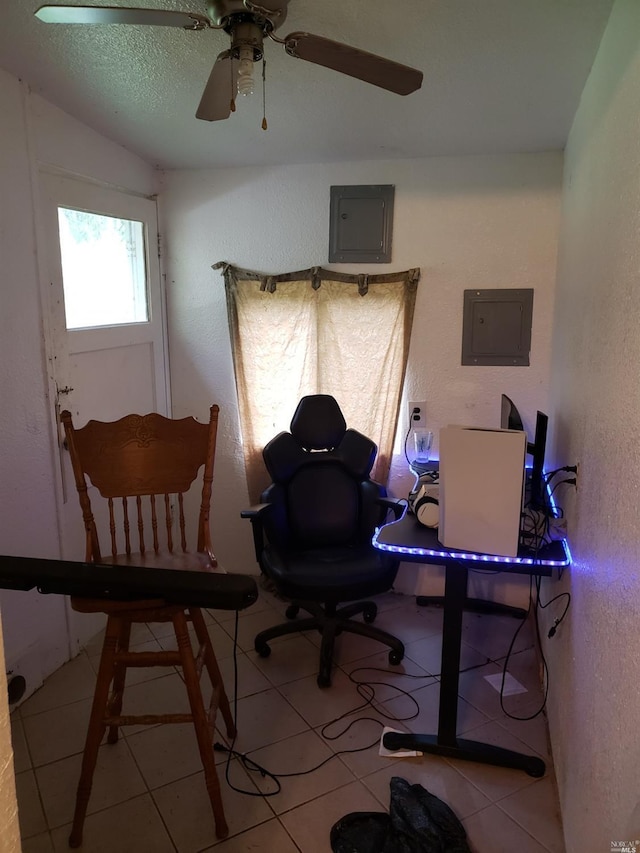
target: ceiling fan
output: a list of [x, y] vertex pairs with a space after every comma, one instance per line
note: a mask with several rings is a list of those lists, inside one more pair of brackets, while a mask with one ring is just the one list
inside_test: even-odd
[[208, 121], [225, 120], [235, 108], [235, 93], [247, 94], [251, 91], [253, 64], [263, 58], [263, 42], [265, 37], [283, 45], [288, 55], [329, 68], [400, 95], [407, 95], [421, 87], [423, 76], [421, 71], [347, 45], [305, 32], [294, 32], [281, 39], [274, 33], [285, 21], [289, 0], [206, 0], [206, 14], [165, 10], [102, 6], [44, 5], [34, 13], [42, 22], [58, 24], [124, 24], [170, 26], [192, 31], [212, 29], [224, 30], [230, 38], [230, 47], [217, 56], [196, 112], [196, 118]]

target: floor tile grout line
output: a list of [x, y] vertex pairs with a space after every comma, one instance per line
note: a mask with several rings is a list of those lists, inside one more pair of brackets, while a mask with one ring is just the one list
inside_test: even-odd
[[[524, 832], [540, 845], [546, 850], [549, 851], [550, 849], [541, 839], [532, 834], [532, 832], [523, 825], [518, 819], [501, 807], [500, 802], [497, 802], [493, 804]], [[564, 847], [564, 840], [562, 832], [562, 822], [560, 819], [560, 824], [561, 840]]]
[[[150, 798], [153, 804], [155, 810], [158, 814], [165, 829], [168, 837], [176, 852], [178, 849], [165, 823], [161, 813], [153, 797], [153, 791], [147, 790], [123, 800], [93, 811], [87, 813], [85, 822], [96, 816], [107, 812], [113, 809], [146, 797]], [[52, 827], [47, 824], [49, 834], [52, 835], [54, 831], [62, 830], [67, 826], [70, 831], [72, 824], [72, 820], [70, 820]]]
[[[538, 783], [547, 776], [537, 778], [529, 776], [525, 771], [520, 771], [516, 768], [503, 768], [509, 769], [513, 772], [519, 772], [523, 774], [527, 777], [527, 784], [505, 794], [501, 795], [496, 798], [491, 797], [487, 792], [480, 784], [469, 777], [454, 762], [461, 760], [447, 757], [443, 757], [445, 762], [469, 783], [483, 794], [493, 805], [497, 805], [499, 801], [505, 799]], [[464, 764], [476, 764], [476, 762], [461, 762]], [[481, 808], [486, 808], [489, 806], [485, 806]]]
[[23, 730], [25, 745], [28, 752], [31, 769], [33, 776], [33, 780], [37, 790], [39, 806], [47, 828], [49, 828], [49, 824], [43, 798], [33, 757], [32, 751], [26, 731], [23, 726]]
[[[248, 698], [251, 696], [258, 696], [259, 694], [268, 690], [275, 690], [278, 695], [288, 703], [295, 713], [303, 719], [307, 727], [306, 731], [313, 731], [317, 734], [317, 730], [322, 727], [314, 725], [316, 724], [311, 724], [306, 718], [304, 714], [297, 710], [297, 709], [293, 703], [289, 701], [287, 697], [281, 688], [283, 688], [295, 682], [290, 681], [276, 684], [270, 680], [268, 672], [266, 672], [259, 667], [257, 668], [266, 681], [270, 686], [263, 689], [264, 690], [257, 689], [253, 692], [242, 698]], [[508, 734], [514, 737], [518, 740], [522, 740], [518, 736], [513, 733], [513, 731], [503, 724], [505, 720], [504, 720], [502, 716], [492, 717], [486, 714], [480, 707], [476, 709], [485, 715], [489, 721], [498, 723], [503, 730]], [[350, 673], [347, 671], [347, 667], [354, 669], [354, 664], [360, 659], [356, 659], [356, 661], [350, 661], [341, 663], [336, 665], [336, 669], [340, 669], [344, 675], [348, 678]], [[530, 831], [526, 830], [526, 828], [521, 826], [505, 809], [501, 809], [502, 812], [507, 815], [508, 818], [513, 821], [538, 843], [540, 843], [544, 847], [541, 841], [533, 836]], [[33, 765], [33, 762], [31, 756], [31, 751], [26, 733], [23, 725], [23, 730], [27, 747], [27, 752], [32, 765], [29, 769], [35, 774], [36, 769]], [[364, 785], [365, 784], [363, 780], [367, 778], [372, 773], [366, 773], [361, 777], [356, 776], [354, 772], [347, 765], [347, 769], [354, 775], [354, 780]], [[486, 796], [482, 790], [469, 779], [465, 777], [457, 768], [453, 767], [453, 769], [457, 771], [462, 778], [464, 778], [466, 783], [470, 784], [477, 789]], [[250, 649], [240, 649], [240, 654], [244, 656], [245, 660], [252, 663], [255, 667], [255, 665], [250, 657]], [[497, 805], [500, 801], [505, 799], [510, 795], [508, 794], [503, 795], [505, 796], [501, 796], [496, 799], [490, 798], [492, 806], [494, 804]], [[282, 821], [280, 818], [281, 816], [274, 813], [274, 816], [287, 834], [289, 838], [290, 837], [288, 832]], [[144, 778], [144, 774], [141, 773], [146, 789], [153, 799], [153, 793], [148, 784], [146, 779]], [[469, 643], [466, 644], [475, 650], [477, 653], [486, 656], [486, 653]], [[512, 652], [512, 657], [525, 651], [531, 650], [534, 646], [529, 646], [528, 649], [521, 649], [516, 652]], [[379, 708], [383, 705], [385, 701], [389, 701], [387, 698], [386, 700], [382, 700], [372, 705], [373, 708]], [[22, 713], [20, 709], [16, 709], [19, 713], [15, 716], [22, 724], [23, 722]], [[428, 684], [422, 684], [414, 689], [419, 689], [422, 687], [430, 686], [437, 682], [433, 681], [429, 681]], [[534, 748], [529, 745], [526, 741], [522, 741], [523, 745], [524, 745], [530, 750], [537, 752]], [[284, 743], [291, 736], [287, 736], [276, 742], [277, 743]], [[280, 620], [282, 615], [275, 610], [275, 608], [273, 608], [276, 618]], [[463, 696], [460, 697], [474, 707], [473, 702], [471, 702]], [[292, 842], [298, 850], [300, 847], [292, 837]], [[327, 747], [332, 750], [331, 742], [327, 742]], [[311, 802], [320, 797], [313, 797], [307, 802]], [[57, 707], [65, 707], [69, 704], [74, 704], [72, 703], [64, 703], [63, 705]], [[531, 785], [536, 784], [536, 780], [532, 780]], [[424, 678], [433, 678], [433, 675], [429, 675]], [[299, 679], [295, 679], [294, 681], [300, 680], [304, 680], [304, 676]], [[525, 785], [521, 790], [526, 789], [529, 785]], [[402, 679], [402, 673], [396, 674]], [[343, 786], [339, 786], [333, 790], [338, 790]], [[38, 714], [29, 716], [37, 718]], [[127, 744], [127, 748], [131, 751], [129, 744]], [[141, 770], [136, 761], [136, 765], [141, 772]], [[335, 753], [336, 757], [340, 757], [338, 753]], [[393, 671], [389, 670], [390, 674], [393, 675]], [[389, 683], [387, 683], [387, 686], [394, 686]], [[224, 629], [223, 629], [227, 635], [229, 633]], [[38, 792], [40, 797], [40, 791], [38, 786]], [[223, 627], [218, 623], [217, 623], [219, 627]], [[360, 709], [366, 712], [366, 708], [364, 709]], [[52, 762], [47, 762], [47, 764], [54, 763]], [[203, 849], [205, 849], [212, 849], [209, 847]], [[295, 811], [295, 807], [291, 809]], [[50, 830], [47, 830], [49, 833], [50, 835]], [[428, 636], [434, 636], [432, 635], [425, 635]], [[366, 658], [360, 658], [363, 660]], [[412, 692], [411, 690], [406, 692]], [[379, 801], [377, 797], [375, 799]], [[135, 762], [135, 755], [134, 760]], [[41, 804], [42, 807], [42, 801]]]

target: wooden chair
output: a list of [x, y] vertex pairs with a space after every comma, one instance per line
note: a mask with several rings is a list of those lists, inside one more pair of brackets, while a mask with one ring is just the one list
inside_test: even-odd
[[[112, 423], [91, 421], [77, 430], [68, 411], [61, 414], [86, 531], [86, 562], [220, 572], [211, 544], [209, 518], [219, 406], [212, 405], [208, 425], [189, 417], [173, 421], [158, 414], [130, 415]], [[119, 726], [193, 722], [219, 839], [229, 835], [214, 760], [213, 738], [216, 710], [220, 709], [229, 739], [235, 736], [234, 722], [201, 609], [170, 605], [161, 599], [123, 602], [71, 597], [71, 606], [79, 612], [104, 612], [108, 619], [84, 751], [72, 829], [68, 844], [72, 847], [80, 846], [98, 750], [106, 730], [108, 743], [117, 742]], [[181, 667], [191, 713], [122, 715], [122, 707], [127, 667]], [[178, 649], [155, 652], [129, 651], [130, 634], [134, 623], [172, 622]], [[194, 550], [188, 550], [188, 529], [185, 496], [203, 468]], [[110, 542], [110, 555], [102, 553], [98, 535], [98, 503], [107, 504], [103, 509]], [[213, 687], [211, 702], [207, 713], [199, 684], [204, 667]], [[188, 625], [192, 624], [198, 648], [194, 653]], [[96, 516], [91, 504], [90, 490], [105, 500], [94, 500]], [[94, 488], [88, 489], [88, 478]]]

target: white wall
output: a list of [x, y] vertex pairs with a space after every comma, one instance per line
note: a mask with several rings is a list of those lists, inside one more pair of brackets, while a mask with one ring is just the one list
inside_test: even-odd
[[[0, 149], [0, 258], [0, 348], [2, 364], [0, 394], [4, 404], [0, 407], [0, 526], [0, 551], [4, 554], [23, 554], [27, 556], [56, 556], [58, 548], [49, 420], [45, 391], [37, 260], [35, 247], [29, 152], [23, 90], [17, 80], [0, 71], [0, 109], [3, 117], [2, 138]], [[40, 597], [36, 594], [1, 592], [6, 654], [10, 664], [21, 658], [40, 635], [42, 626], [64, 622], [64, 604], [61, 599]], [[65, 639], [57, 635], [50, 652], [53, 668], [65, 660]]]
[[[0, 113], [2, 117], [2, 144], [0, 148], [0, 339], [0, 434], [0, 554], [60, 558], [56, 510], [56, 455], [54, 449], [41, 316], [39, 250], [36, 239], [38, 167], [51, 165], [66, 172], [152, 194], [155, 187], [155, 172], [141, 160], [107, 140], [37, 96], [31, 95], [24, 84], [0, 69]], [[7, 665], [11, 667], [27, 660], [40, 671], [32, 677], [46, 676], [70, 656], [66, 633], [65, 604], [63, 597], [20, 592], [2, 591], [0, 597]]]
[[[434, 430], [450, 422], [498, 426], [501, 392], [511, 395], [531, 428], [536, 410], [547, 406], [562, 161], [560, 152], [534, 155], [375, 162], [164, 173], [160, 199], [167, 279], [171, 376], [175, 416], [204, 412], [212, 400], [221, 405], [221, 423], [214, 482], [213, 536], [220, 559], [232, 571], [255, 571], [249, 525], [238, 516], [247, 499], [222, 276], [210, 267], [220, 260], [263, 272], [280, 272], [328, 264], [330, 186], [334, 185], [383, 183], [395, 185], [393, 260], [391, 265], [335, 265], [339, 269], [378, 272], [420, 267], [423, 275], [419, 286], [407, 378], [407, 399], [427, 401], [427, 421]], [[535, 288], [531, 366], [527, 368], [460, 367], [464, 288]], [[439, 569], [402, 571], [399, 587], [426, 594]], [[390, 480], [391, 491], [405, 497], [413, 482], [407, 471], [399, 442]], [[525, 598], [529, 583], [518, 580], [491, 585], [496, 598]], [[399, 431], [403, 438], [408, 424], [403, 411]]]
[[547, 647], [550, 671], [549, 719], [568, 853], [609, 850], [611, 842], [640, 840], [640, 539], [638, 532], [640, 465], [640, 118], [640, 4], [635, 0], [617, 0], [573, 125], [566, 153], [556, 321], [551, 392], [559, 457], [568, 463], [579, 462], [578, 493], [568, 512], [574, 563], [561, 584], [572, 596], [569, 615]]
[[[40, 165], [53, 166], [74, 174], [152, 194], [155, 187], [155, 173], [143, 162], [38, 97], [31, 95], [25, 85], [0, 69], [0, 113], [2, 120], [0, 159], [0, 436], [0, 554], [59, 559], [60, 555], [56, 509], [56, 465], [41, 318], [39, 250], [36, 240], [37, 200], [37, 171]], [[32, 692], [44, 678], [69, 658], [65, 599], [60, 596], [43, 596], [35, 592], [4, 591], [0, 591], [1, 630], [5, 641], [0, 643], [0, 664], [27, 676], [27, 695]], [[0, 850], [7, 853], [20, 849], [4, 669], [0, 678]]]

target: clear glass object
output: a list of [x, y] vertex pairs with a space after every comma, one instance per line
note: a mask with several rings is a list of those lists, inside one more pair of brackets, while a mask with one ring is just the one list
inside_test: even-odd
[[413, 429], [413, 462], [423, 465], [429, 462], [431, 457], [431, 452], [433, 440], [433, 432], [423, 428], [419, 427]]

